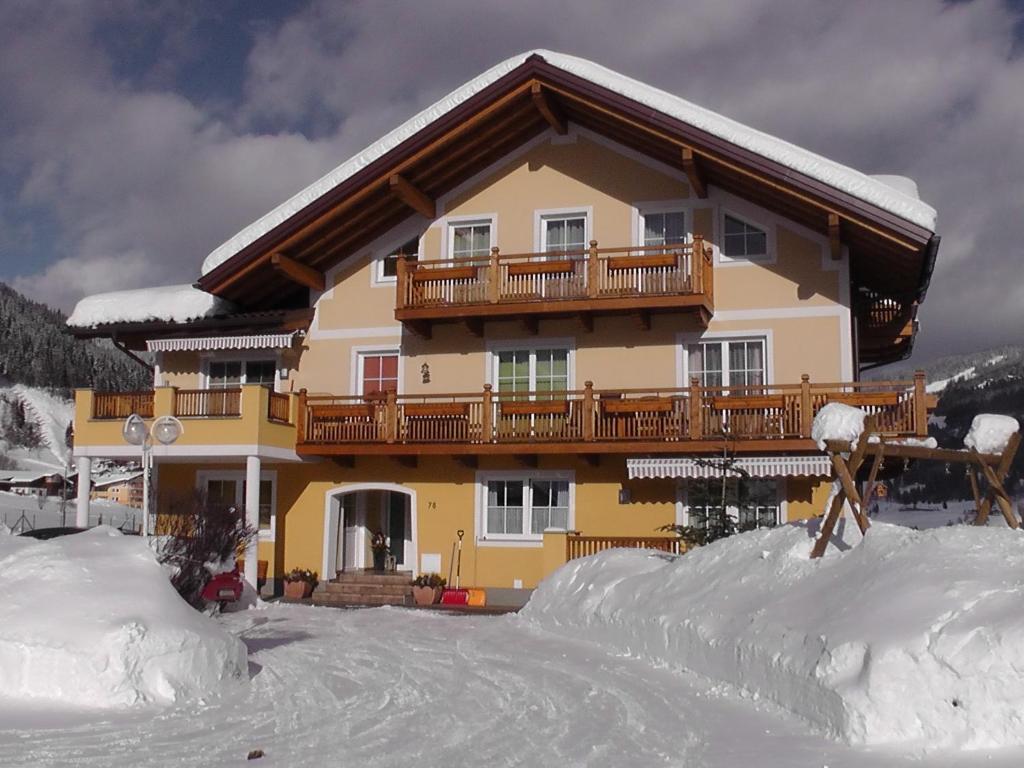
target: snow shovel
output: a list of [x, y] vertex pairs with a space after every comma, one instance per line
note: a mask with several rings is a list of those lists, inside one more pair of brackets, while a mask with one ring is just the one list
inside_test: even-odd
[[460, 528], [457, 532], [458, 538], [455, 583], [455, 588], [445, 588], [442, 594], [440, 603], [443, 605], [467, 605], [469, 598], [469, 590], [461, 588], [460, 584], [461, 572], [461, 560], [462, 544], [465, 531]]

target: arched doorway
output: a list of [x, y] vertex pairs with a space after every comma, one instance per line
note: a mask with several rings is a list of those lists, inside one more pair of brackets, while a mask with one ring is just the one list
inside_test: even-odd
[[343, 486], [331, 490], [326, 494], [323, 563], [322, 576], [332, 580], [338, 571], [355, 570], [372, 567], [371, 537], [379, 530], [387, 538], [389, 549], [396, 559], [397, 568], [415, 575], [417, 554], [416, 515], [416, 493], [401, 485], [386, 483], [362, 483]]

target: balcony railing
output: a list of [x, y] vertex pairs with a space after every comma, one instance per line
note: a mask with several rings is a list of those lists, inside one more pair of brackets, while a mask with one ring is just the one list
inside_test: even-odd
[[912, 382], [812, 383], [806, 375], [799, 384], [716, 387], [701, 386], [695, 379], [688, 388], [596, 390], [589, 381], [584, 389], [559, 392], [499, 393], [486, 384], [482, 392], [468, 394], [400, 395], [392, 392], [378, 397], [299, 396], [298, 443], [314, 454], [317, 446], [345, 446], [355, 454], [365, 445], [435, 445], [520, 446], [543, 443], [578, 444], [583, 453], [590, 446], [710, 440], [797, 440], [809, 438], [814, 415], [828, 402], [844, 402], [876, 415], [879, 433], [894, 436], [926, 436], [929, 399], [924, 392], [924, 375], [919, 373]]
[[187, 390], [181, 389], [175, 392], [174, 411], [173, 415], [177, 417], [192, 418], [213, 417], [217, 418], [241, 416], [241, 399], [242, 391], [240, 387]]
[[710, 250], [699, 235], [692, 243], [639, 247], [599, 248], [594, 240], [588, 249], [570, 252], [502, 254], [494, 247], [489, 256], [418, 262], [398, 261], [396, 318], [401, 319], [442, 319], [457, 309], [468, 315], [483, 316], [523, 309], [532, 312], [568, 312], [631, 308], [666, 308], [678, 305], [711, 305], [713, 293], [713, 270]]
[[105, 393], [98, 392], [94, 394], [91, 418], [98, 420], [105, 420], [124, 419], [131, 415], [136, 414], [143, 418], [152, 418], [154, 410], [154, 391], [139, 391], [141, 392]]
[[631, 548], [652, 549], [676, 555], [685, 553], [687, 549], [687, 544], [677, 537], [630, 537], [586, 536], [570, 533], [566, 538], [566, 561], [589, 556], [613, 548]]

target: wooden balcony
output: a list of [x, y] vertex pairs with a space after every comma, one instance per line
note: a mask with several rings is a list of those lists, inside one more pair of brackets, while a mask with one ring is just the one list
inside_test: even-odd
[[599, 248], [595, 240], [584, 251], [549, 253], [502, 254], [495, 247], [488, 257], [415, 262], [398, 261], [396, 318], [417, 333], [429, 339], [434, 322], [462, 322], [476, 335], [482, 335], [484, 320], [519, 319], [534, 333], [537, 321], [543, 317], [578, 316], [587, 328], [592, 328], [594, 315], [630, 313], [637, 315], [643, 325], [649, 325], [650, 313], [682, 310], [696, 312], [705, 326], [713, 313], [713, 271], [711, 250], [699, 236], [692, 243], [645, 247]]
[[892, 436], [926, 436], [930, 398], [926, 395], [924, 375], [919, 372], [911, 382], [812, 383], [806, 375], [799, 384], [739, 387], [702, 387], [695, 379], [688, 388], [598, 390], [588, 381], [584, 389], [553, 393], [496, 393], [487, 384], [480, 393], [402, 396], [392, 392], [380, 397], [298, 396], [298, 453], [308, 455], [351, 456], [373, 454], [408, 456], [420, 454], [546, 454], [573, 452], [589, 456], [606, 453], [696, 453], [719, 449], [724, 443], [741, 452], [816, 451], [810, 435], [814, 414], [829, 402], [843, 402], [876, 414], [880, 432]]

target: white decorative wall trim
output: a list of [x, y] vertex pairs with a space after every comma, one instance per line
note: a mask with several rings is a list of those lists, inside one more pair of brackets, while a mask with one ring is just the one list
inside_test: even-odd
[[147, 351], [152, 352], [234, 350], [275, 349], [290, 348], [299, 332], [294, 331], [286, 333], [231, 336], [155, 339], [146, 341]]

